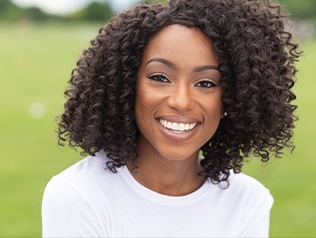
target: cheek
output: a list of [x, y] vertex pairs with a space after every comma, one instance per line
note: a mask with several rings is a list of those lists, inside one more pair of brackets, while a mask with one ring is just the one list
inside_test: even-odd
[[214, 134], [217, 129], [218, 125], [220, 121], [223, 117], [224, 116], [223, 109], [223, 105], [220, 95], [219, 97], [213, 98], [213, 100], [208, 103], [210, 104], [206, 105], [207, 104], [204, 105], [205, 117], [206, 126], [209, 128], [208, 130], [213, 132]]
[[221, 91], [215, 93], [206, 100], [205, 99], [200, 101], [200, 106], [201, 104], [203, 108], [207, 115], [208, 115], [211, 117], [218, 117], [220, 113], [220, 115], [222, 115], [224, 110], [223, 109], [223, 105], [222, 98], [221, 100], [222, 95]]
[[163, 91], [160, 90], [160, 91], [148, 84], [147, 80], [144, 75], [143, 75], [138, 78], [138, 79], [136, 87], [136, 97], [135, 106], [136, 110], [134, 111], [138, 112], [137, 111], [142, 114], [145, 112], [147, 112], [151, 111], [156, 108], [158, 104], [160, 104], [163, 99]]
[[137, 85], [136, 97], [135, 106], [135, 116], [138, 127], [143, 125], [145, 123], [152, 117], [151, 112], [152, 112], [154, 107], [155, 101], [152, 95], [146, 87], [139, 85]]
[[222, 118], [224, 113], [223, 112], [223, 104], [221, 100], [218, 100], [216, 104], [212, 105], [210, 110], [211, 112], [210, 111], [211, 115], [212, 115], [217, 118], [219, 117], [220, 120]]
[[139, 88], [137, 91], [136, 95], [135, 108], [136, 113], [141, 112], [144, 110], [149, 108], [151, 104], [152, 104], [151, 99], [148, 94], [144, 88]]
[[207, 113], [206, 120], [205, 119], [206, 127], [205, 132], [207, 135], [206, 134], [207, 139], [206, 141], [212, 137], [215, 133], [223, 116], [221, 104], [219, 104], [214, 107], [210, 107], [210, 109]]

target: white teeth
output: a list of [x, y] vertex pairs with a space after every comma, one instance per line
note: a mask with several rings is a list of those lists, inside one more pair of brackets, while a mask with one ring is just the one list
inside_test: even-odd
[[175, 131], [188, 131], [193, 129], [197, 124], [198, 123], [180, 123], [172, 122], [161, 119], [159, 120], [162, 126], [168, 129]]
[[172, 124], [172, 130], [178, 130], [179, 128], [179, 124], [178, 124], [174, 122]]

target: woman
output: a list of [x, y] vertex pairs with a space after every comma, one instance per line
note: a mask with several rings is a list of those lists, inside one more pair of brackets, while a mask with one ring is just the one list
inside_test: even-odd
[[140, 5], [115, 17], [101, 30], [78, 62], [66, 94], [68, 98], [59, 126], [60, 144], [68, 138], [72, 147], [79, 146], [89, 156], [54, 177], [47, 186], [43, 200], [43, 237], [268, 237], [269, 215], [273, 200], [268, 190], [256, 180], [240, 172], [244, 159], [251, 153], [265, 161], [272, 155], [280, 157], [284, 147], [294, 148], [290, 140], [296, 117], [292, 114], [296, 107], [291, 103], [295, 96], [291, 90], [296, 72], [293, 64], [298, 58], [297, 45], [292, 42], [292, 35], [284, 29], [284, 18], [278, 5], [267, 2], [240, 0], [171, 0], [169, 4]]

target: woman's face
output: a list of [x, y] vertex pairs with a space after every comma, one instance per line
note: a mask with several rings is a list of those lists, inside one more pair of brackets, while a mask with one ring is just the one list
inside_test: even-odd
[[217, 55], [212, 49], [212, 41], [197, 28], [190, 28], [175, 24], [164, 28], [150, 40], [144, 52], [137, 76], [135, 113], [138, 127], [140, 131], [138, 146], [143, 150], [171, 160], [183, 160], [193, 156], [197, 157], [199, 150], [214, 134], [223, 115], [221, 77], [220, 72], [216, 69], [218, 64]]

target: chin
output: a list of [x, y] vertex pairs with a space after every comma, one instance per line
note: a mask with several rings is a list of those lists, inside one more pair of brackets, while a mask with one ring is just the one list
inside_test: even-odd
[[198, 158], [199, 152], [187, 153], [181, 153], [182, 151], [179, 153], [175, 153], [177, 152], [173, 151], [169, 153], [160, 153], [164, 159], [165, 158], [166, 160], [175, 161], [180, 161], [178, 162], [184, 161], [188, 159], [196, 159]]

